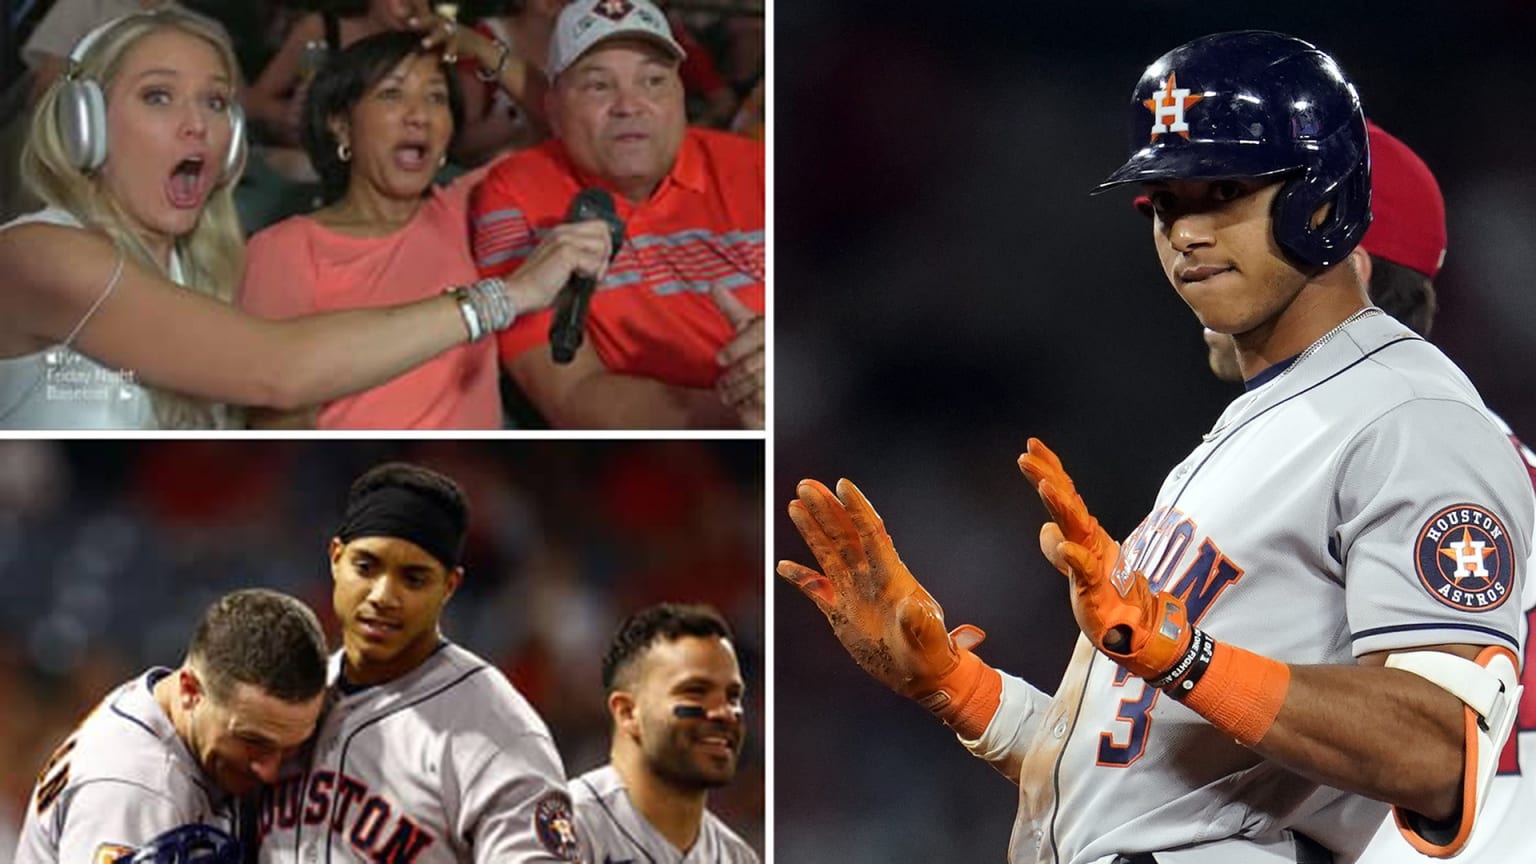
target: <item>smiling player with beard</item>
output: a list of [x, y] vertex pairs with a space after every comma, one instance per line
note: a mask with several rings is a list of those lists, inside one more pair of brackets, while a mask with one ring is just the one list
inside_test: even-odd
[[716, 611], [706, 606], [663, 603], [634, 613], [621, 625], [603, 660], [603, 678], [613, 729], [610, 763], [580, 776], [571, 783], [578, 824], [592, 864], [673, 864], [684, 861], [757, 864], [759, 856], [706, 807], [708, 792], [734, 780], [744, 738], [742, 698], [744, 687], [729, 627]]
[[331, 700], [306, 757], [284, 767], [280, 781], [263, 791], [256, 824], [261, 862], [413, 862], [419, 864], [502, 862], [529, 864], [576, 860], [577, 841], [560, 757], [543, 720], [495, 667], [442, 637], [439, 624], [444, 607], [464, 579], [460, 558], [468, 521], [467, 505], [458, 486], [445, 476], [414, 465], [395, 463], [376, 466], [353, 483], [343, 521], [330, 543], [334, 610], [343, 630], [343, 649], [331, 659]]

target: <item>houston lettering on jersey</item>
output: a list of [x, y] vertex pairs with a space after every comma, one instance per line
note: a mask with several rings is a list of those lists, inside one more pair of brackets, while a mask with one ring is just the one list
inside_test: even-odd
[[1190, 623], [1198, 623], [1221, 593], [1240, 579], [1244, 571], [1222, 553], [1209, 537], [1202, 542], [1193, 561], [1184, 568], [1176, 583], [1173, 578], [1198, 527], [1193, 520], [1174, 508], [1162, 507], [1150, 514], [1124, 542], [1117, 570], [1129, 568], [1147, 576], [1152, 592], [1167, 591], [1183, 600]]
[[[1144, 519], [1122, 545], [1116, 573], [1126, 579], [1133, 570], [1147, 576], [1152, 592], [1167, 591], [1183, 600], [1190, 624], [1198, 623], [1224, 591], [1242, 578], [1244, 570], [1225, 556], [1210, 538], [1203, 539], [1188, 567], [1179, 568], [1198, 529], [1196, 523], [1177, 509], [1162, 506]], [[1116, 732], [1101, 732], [1096, 760], [1098, 766], [1123, 768], [1135, 763], [1144, 753], [1152, 721], [1151, 710], [1161, 695], [1160, 691], [1134, 679], [1141, 689], [1121, 698], [1114, 721], [1124, 724], [1118, 741]], [[1126, 687], [1133, 679], [1124, 667], [1118, 667], [1112, 684], [1116, 687]]]
[[273, 830], [292, 831], [301, 823], [306, 826], [324, 826], [340, 839], [350, 844], [369, 860], [383, 864], [410, 864], [438, 838], [411, 819], [383, 795], [372, 792], [365, 782], [328, 770], [321, 770], [311, 774], [288, 777], [263, 790], [258, 820], [259, 837], [263, 843]]

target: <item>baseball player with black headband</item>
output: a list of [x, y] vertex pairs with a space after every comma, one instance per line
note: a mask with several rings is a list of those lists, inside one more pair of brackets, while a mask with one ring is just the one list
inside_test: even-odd
[[560, 756], [542, 719], [494, 666], [442, 637], [439, 626], [444, 607], [465, 577], [460, 561], [468, 523], [467, 504], [457, 484], [441, 474], [414, 465], [393, 463], [372, 468], [352, 484], [343, 521], [330, 543], [334, 609], [342, 629], [344, 647], [331, 658], [331, 699], [307, 754], [286, 768], [278, 783], [263, 790], [256, 825], [261, 861], [270, 864], [509, 862], [524, 864], [577, 860], [577, 839]]
[[707, 606], [663, 603], [634, 613], [620, 626], [604, 657], [602, 671], [613, 728], [610, 763], [580, 776], [570, 784], [578, 822], [591, 864], [756, 864], [761, 860], [754, 850], [706, 807], [708, 791], [733, 781], [744, 740], [743, 709], [744, 684], [733, 644], [732, 631], [718, 612]]
[[[1207, 36], [1174, 49], [1147, 68], [1133, 93], [1131, 157], [1100, 188], [1139, 182], [1153, 209], [1152, 235], [1165, 275], [1204, 327], [1233, 336], [1247, 389], [1168, 476], [1143, 523], [1118, 544], [1092, 517], [1057, 456], [1035, 439], [1017, 461], [1051, 514], [1040, 534], [1042, 552], [1065, 576], [1081, 639], [1055, 696], [986, 665], [973, 651], [983, 634], [966, 624], [946, 634], [942, 610], [899, 559], [879, 517], [856, 487], [801, 481], [789, 513], [822, 569], [782, 561], [778, 571], [815, 601], [852, 657], [872, 676], [938, 714], [970, 749], [1020, 785], [1010, 861], [1073, 864], [1348, 862], [1360, 855], [1390, 805], [1405, 838], [1426, 855], [1450, 856], [1466, 846], [1517, 709], [1521, 590], [1536, 504], [1522, 463], [1464, 375], [1437, 349], [1374, 306], [1348, 259], [1370, 223], [1370, 158], [1360, 98], [1336, 62], [1314, 46], [1284, 34], [1250, 31]], [[1156, 422], [1117, 415], [1108, 399], [1100, 423]], [[1073, 326], [1077, 345], [1093, 342], [1087, 318]]]

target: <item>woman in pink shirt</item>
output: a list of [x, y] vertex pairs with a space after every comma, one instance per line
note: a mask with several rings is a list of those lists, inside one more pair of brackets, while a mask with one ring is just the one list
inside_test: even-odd
[[[467, 198], [481, 172], [468, 173], [444, 188], [431, 184], [452, 140], [460, 104], [452, 73], [456, 52], [474, 57], [487, 77], [513, 79], [507, 48], [478, 33], [434, 17], [428, 43], [446, 45], [444, 51], [425, 52], [420, 32], [387, 32], [361, 39], [338, 54], [312, 83], [303, 130], [305, 148], [322, 179], [328, 204], [312, 214], [290, 218], [255, 235], [248, 244], [246, 273], [240, 301], [245, 309], [268, 318], [290, 318], [322, 311], [391, 305], [439, 293], [447, 286], [477, 279], [469, 244]], [[451, 350], [379, 387], [295, 412], [252, 412], [252, 425], [342, 429], [499, 428], [502, 424], [494, 343], [486, 340]]]

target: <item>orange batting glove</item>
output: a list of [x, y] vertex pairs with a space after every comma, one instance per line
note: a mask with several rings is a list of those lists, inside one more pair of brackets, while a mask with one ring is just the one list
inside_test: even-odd
[[1019, 468], [1036, 488], [1052, 519], [1040, 531], [1041, 549], [1047, 559], [1072, 582], [1072, 610], [1081, 630], [1099, 649], [1137, 676], [1157, 684], [1186, 654], [1193, 636], [1182, 601], [1165, 592], [1153, 594], [1144, 576], [1121, 560], [1119, 547], [1089, 513], [1057, 456], [1036, 438], [1030, 438], [1026, 452], [1018, 458]]
[[1002, 677], [970, 651], [984, 639], [985, 633], [972, 625], [962, 625], [946, 633], [942, 608], [902, 563], [879, 515], [854, 484], [845, 479], [838, 482], [836, 495], [817, 480], [801, 480], [787, 511], [821, 567], [820, 572], [787, 560], [778, 562], [777, 572], [812, 600], [827, 618], [835, 635], [860, 667], [891, 690], [919, 702], [966, 738], [979, 738], [999, 705]]

